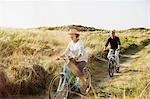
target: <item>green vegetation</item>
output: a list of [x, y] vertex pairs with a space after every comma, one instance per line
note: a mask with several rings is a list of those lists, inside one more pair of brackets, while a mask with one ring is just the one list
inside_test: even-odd
[[[53, 76], [58, 74], [62, 70], [61, 66], [63, 66], [63, 62], [59, 62], [54, 59], [61, 54], [67, 45], [69, 41], [69, 37], [66, 32], [71, 28], [75, 28], [80, 31], [81, 35], [81, 39], [83, 40], [88, 53], [89, 53], [89, 61], [88, 65], [93, 75], [93, 82], [96, 88], [97, 92], [101, 98], [108, 98], [106, 97], [115, 98], [121, 98], [125, 97], [130, 99], [134, 98], [138, 98], [142, 91], [148, 83], [150, 78], [149, 77], [149, 73], [148, 71], [149, 65], [148, 61], [150, 54], [149, 48], [144, 48], [150, 44], [150, 29], [133, 29], [116, 31], [121, 40], [123, 48], [121, 50], [121, 58], [123, 58], [123, 55], [132, 55], [140, 52], [140, 58], [134, 58], [132, 66], [129, 66], [128, 71], [124, 72], [119, 76], [114, 77], [111, 81], [103, 81], [104, 77], [107, 77], [107, 63], [106, 58], [107, 52], [103, 52], [103, 48], [106, 42], [106, 40], [109, 36], [109, 31], [105, 30], [98, 29], [80, 26], [70, 25], [72, 26], [58, 27], [47, 27], [43, 27], [35, 29], [18, 29], [4, 28], [0, 28], [0, 97], [14, 97], [22, 95], [36, 95], [40, 93], [45, 94], [48, 89], [48, 85], [50, 81]], [[25, 78], [20, 74], [22, 70], [30, 65], [39, 76], [37, 78], [33, 72], [29, 78]], [[100, 75], [101, 80], [97, 81], [95, 74], [98, 76]], [[143, 93], [144, 97], [148, 97], [149, 93]], [[126, 60], [130, 60], [127, 57]], [[141, 69], [141, 63], [143, 68]]]
[[91, 31], [101, 31], [102, 33], [102, 31], [106, 32], [106, 30], [102, 29], [97, 29], [93, 27], [88, 27], [80, 25], [65, 25], [67, 26], [62, 26], [48, 27], [40, 27], [37, 29], [48, 30], [54, 30], [65, 31], [69, 31], [71, 29], [75, 29], [82, 32]]
[[119, 99], [124, 97], [126, 99], [148, 99], [150, 96], [150, 77], [149, 70], [150, 72], [150, 62], [148, 61], [150, 57], [150, 53], [148, 52], [150, 48], [149, 44], [147, 47], [142, 50], [143, 51], [138, 52], [138, 55], [141, 57], [134, 58], [131, 62], [131, 64], [127, 66], [124, 70], [121, 75], [118, 76], [113, 79], [108, 83], [109, 82], [104, 82], [99, 84], [99, 89], [101, 94], [99, 95], [103, 96], [107, 94], [105, 93], [109, 93], [110, 94], [104, 97], [112, 97], [119, 98]]

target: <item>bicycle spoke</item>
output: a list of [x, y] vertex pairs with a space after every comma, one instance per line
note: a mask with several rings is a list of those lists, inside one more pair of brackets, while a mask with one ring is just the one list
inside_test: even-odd
[[84, 75], [85, 79], [84, 86], [82, 86], [81, 91], [81, 93], [85, 95], [89, 93], [91, 85], [90, 86], [91, 82], [91, 75], [88, 69], [85, 69], [84, 71]]
[[64, 98], [68, 96], [68, 86], [65, 80], [64, 79], [64, 75], [60, 74], [58, 76], [54, 77], [49, 86], [49, 99], [60, 99]]

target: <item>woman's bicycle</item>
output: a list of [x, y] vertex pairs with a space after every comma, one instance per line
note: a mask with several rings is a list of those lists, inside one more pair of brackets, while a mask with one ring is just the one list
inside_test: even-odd
[[[89, 70], [86, 66], [83, 71], [83, 72], [85, 80], [84, 84], [85, 86], [86, 84], [86, 88], [84, 85], [84, 89], [83, 86], [80, 85], [78, 81], [78, 77], [73, 74], [70, 69], [68, 65], [68, 63], [69, 65], [71, 61], [69, 60], [68, 62], [67, 59], [63, 58], [62, 59], [64, 60], [65, 64], [63, 68], [63, 72], [62, 72], [56, 76], [52, 79], [49, 85], [49, 99], [67, 99], [67, 98], [69, 94], [69, 92], [73, 92], [77, 94], [87, 95], [89, 93], [91, 86], [91, 75]], [[73, 66], [75, 66], [74, 64]]]
[[119, 72], [119, 67], [116, 66], [117, 64], [115, 56], [115, 50], [111, 49], [110, 50], [112, 54], [111, 54], [108, 62], [108, 66], [109, 68], [108, 69], [110, 78], [111, 77], [113, 77], [115, 70], [118, 74]]

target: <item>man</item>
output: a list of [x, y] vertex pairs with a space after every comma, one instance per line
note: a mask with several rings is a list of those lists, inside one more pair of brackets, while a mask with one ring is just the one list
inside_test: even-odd
[[[115, 34], [115, 31], [113, 30], [110, 35], [110, 36], [107, 41], [106, 46], [105, 44], [104, 50], [106, 50], [108, 46], [109, 43], [110, 45], [110, 49], [113, 49], [115, 52], [115, 57], [117, 64], [116, 68], [117, 67], [119, 67], [119, 50], [121, 47], [121, 45], [119, 37], [118, 38]], [[113, 54], [111, 50], [109, 50], [109, 52], [107, 56], [107, 57], [109, 60], [112, 54]]]

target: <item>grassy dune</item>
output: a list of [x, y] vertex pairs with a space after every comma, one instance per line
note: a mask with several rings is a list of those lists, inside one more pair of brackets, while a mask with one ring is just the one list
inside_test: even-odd
[[143, 50], [138, 52], [134, 55], [131, 55], [134, 57], [128, 57], [128, 61], [124, 63], [126, 65], [121, 67], [123, 68], [123, 69], [119, 75], [115, 75], [115, 77], [113, 79], [99, 83], [99, 89], [98, 87], [99, 96], [106, 98], [111, 97], [111, 98], [120, 99], [122, 98], [127, 99], [149, 99], [150, 95], [150, 66], [149, 59], [150, 55], [149, 51], [150, 47], [149, 45], [144, 48], [143, 49]]
[[[14, 97], [22, 95], [36, 95], [40, 93], [45, 94], [47, 90], [49, 82], [53, 76], [58, 74], [62, 70], [63, 62], [55, 61], [55, 57], [59, 56], [63, 51], [67, 45], [70, 39], [66, 31], [59, 29], [59, 30], [47, 28], [27, 29], [18, 29], [4, 28], [0, 28], [0, 87], [0, 97]], [[131, 71], [124, 72], [119, 76], [114, 77], [110, 82], [102, 80], [107, 76], [106, 54], [108, 53], [103, 51], [103, 47], [105, 44], [106, 40], [109, 36], [108, 30], [85, 31], [81, 31], [81, 39], [83, 40], [88, 53], [89, 53], [89, 61], [88, 65], [91, 69], [93, 76], [93, 83], [95, 83], [95, 87], [100, 97], [120, 98], [126, 97], [130, 99], [131, 98], [137, 98], [145, 87], [149, 80], [149, 65], [148, 60], [150, 55], [149, 51], [150, 37], [150, 30], [146, 29], [131, 29], [125, 30], [117, 31], [117, 35], [120, 37], [122, 44], [123, 48], [121, 50], [121, 56], [122, 62], [129, 60], [122, 55], [131, 55], [135, 54], [139, 52], [139, 58], [135, 58], [130, 65], [128, 69], [131, 68]], [[23, 68], [32, 65], [34, 70], [40, 74], [41, 79], [36, 79], [33, 73], [30, 78], [26, 79], [20, 76], [20, 72]], [[100, 76], [101, 80], [99, 82], [94, 75]], [[149, 93], [143, 92], [144, 97], [148, 97]], [[134, 72], [134, 69], [142, 71], [142, 73], [138, 71], [139, 72]], [[128, 94], [128, 90], [133, 92], [129, 93]], [[146, 49], [145, 46], [149, 46]], [[123, 94], [125, 89], [125, 95]], [[141, 64], [143, 65], [141, 69]], [[5, 87], [5, 90], [2, 89]], [[124, 79], [124, 81], [121, 80]]]

